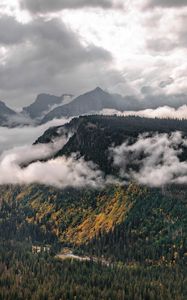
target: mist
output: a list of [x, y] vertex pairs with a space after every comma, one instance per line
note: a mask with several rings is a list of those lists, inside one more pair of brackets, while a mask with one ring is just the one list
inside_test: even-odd
[[174, 108], [169, 106], [162, 106], [155, 109], [148, 109], [136, 111], [127, 111], [121, 112], [116, 110], [110, 109], [105, 109], [100, 112], [100, 114], [107, 115], [127, 116], [137, 116], [151, 118], [161, 118], [180, 119], [187, 119], [187, 105], [183, 105], [178, 108]]
[[103, 174], [93, 162], [86, 162], [83, 157], [78, 157], [78, 154], [73, 154], [69, 157], [65, 157], [53, 158], [55, 154], [66, 144], [71, 135], [60, 137], [47, 144], [40, 144], [32, 145], [35, 140], [44, 133], [44, 131], [53, 126], [61, 126], [70, 121], [71, 119], [63, 118], [61, 119], [55, 119], [41, 126], [32, 126], [34, 125], [12, 128], [0, 127], [0, 185], [7, 184], [12, 184], [25, 185], [35, 183], [54, 186], [60, 188], [64, 188], [69, 186], [77, 188], [88, 186], [94, 188], [100, 188], [104, 183]]
[[[18, 184], [20, 185], [36, 183], [47, 185], [51, 185], [60, 188], [64, 188], [69, 186], [79, 188], [87, 186], [92, 187], [101, 187], [103, 184], [103, 174], [93, 162], [86, 162], [83, 158], [73, 154], [69, 157], [64, 156], [53, 159], [54, 154], [62, 148], [66, 144], [68, 140], [64, 135], [50, 143], [46, 144], [27, 145], [11, 149], [3, 152], [0, 157], [0, 184]], [[49, 159], [46, 161], [42, 160]]]
[[[121, 145], [117, 147], [112, 147], [108, 150], [113, 160], [114, 167], [119, 170], [119, 177], [109, 176], [105, 177], [102, 171], [91, 161], [86, 161], [77, 152], [68, 157], [64, 156], [56, 158], [54, 156], [67, 142], [70, 136], [62, 136], [54, 140], [48, 144], [32, 144], [45, 130], [52, 126], [63, 125], [71, 120], [65, 118], [53, 120], [41, 126], [28, 126], [13, 128], [0, 127], [0, 184], [28, 184], [37, 183], [47, 185], [51, 185], [60, 188], [70, 187], [81, 188], [87, 186], [94, 188], [99, 188], [109, 184], [124, 184], [131, 181], [135, 181], [140, 184], [152, 187], [160, 187], [167, 184], [178, 183], [187, 183], [187, 162], [180, 160], [180, 157], [187, 148], [187, 138], [180, 132], [175, 132], [168, 134], [154, 134], [146, 133], [138, 136], [134, 143], [126, 141]], [[166, 106], [155, 109], [148, 109], [140, 111], [120, 112], [108, 109], [100, 112], [102, 114], [115, 114], [123, 116], [137, 116], [155, 118], [167, 118], [186, 119], [187, 115], [187, 104], [176, 109]]]
[[45, 124], [38, 126], [31, 125], [29, 126], [16, 127], [12, 128], [4, 127], [0, 127], [0, 154], [4, 151], [16, 147], [26, 145], [30, 145], [50, 127], [63, 125], [71, 120], [72, 119], [63, 118], [61, 119], [55, 119]]
[[127, 182], [132, 180], [138, 183], [152, 187], [160, 187], [167, 184], [178, 183], [187, 183], [187, 161], [180, 161], [180, 157], [183, 151], [187, 149], [187, 138], [183, 137], [181, 132], [174, 132], [170, 134], [156, 134], [151, 136], [148, 134], [139, 135], [138, 139], [133, 143], [129, 144], [128, 141], [124, 142], [121, 146], [111, 148], [110, 153], [113, 158], [114, 166], [119, 169], [119, 177], [127, 181]]

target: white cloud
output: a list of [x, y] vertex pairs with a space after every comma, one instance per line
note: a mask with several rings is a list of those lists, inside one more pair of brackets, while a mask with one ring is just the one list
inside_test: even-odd
[[42, 135], [44, 131], [53, 126], [59, 126], [64, 124], [70, 121], [70, 119], [62, 118], [64, 119], [55, 119], [43, 125], [39, 126], [27, 126], [11, 128], [4, 127], [0, 127], [0, 154], [5, 150], [11, 149], [18, 146], [29, 145], [33, 143], [38, 137]]
[[[64, 188], [69, 186], [77, 188], [88, 186], [93, 188], [100, 187], [105, 183], [102, 172], [98, 169], [94, 163], [85, 161], [83, 157], [78, 157], [75, 153], [68, 157], [63, 156], [55, 159], [52, 158], [67, 142], [71, 135], [66, 136], [62, 135], [58, 138], [54, 138], [51, 143], [45, 144], [25, 145], [36, 139], [40, 135], [51, 125], [52, 126], [63, 125], [69, 120], [65, 119], [60, 120], [54, 120], [44, 125], [36, 127], [24, 127], [8, 129], [10, 128], [0, 128], [0, 141], [2, 154], [0, 156], [0, 185], [7, 184], [21, 184], [19, 185], [36, 183], [54, 186], [60, 188]], [[18, 144], [23, 145], [19, 147], [14, 146]]]
[[161, 118], [180, 119], [187, 119], [187, 105], [183, 105], [176, 109], [172, 107], [167, 106], [159, 107], [155, 109], [148, 109], [136, 111], [127, 111], [121, 112], [116, 110], [110, 109], [104, 109], [99, 113], [101, 114], [108, 115], [127, 116], [137, 116], [149, 118]]
[[[141, 135], [136, 139], [130, 141], [126, 141], [121, 145], [117, 147], [113, 147], [109, 149], [110, 155], [113, 159], [114, 166], [119, 169], [119, 178], [111, 176], [104, 177], [104, 175], [93, 162], [88, 162], [77, 154], [73, 154], [69, 157], [61, 156], [63, 157], [53, 158], [55, 153], [59, 151], [66, 143], [68, 139], [64, 135], [52, 141], [53, 143], [46, 144], [26, 145], [19, 147], [15, 147], [3, 152], [0, 157], [0, 184], [29, 184], [36, 183], [54, 186], [60, 188], [65, 188], [69, 186], [77, 188], [81, 188], [87, 186], [94, 188], [100, 188], [107, 184], [124, 184], [132, 180], [144, 185], [153, 186], [161, 186], [166, 184], [179, 183], [187, 183], [187, 161], [180, 161], [180, 157], [183, 152], [187, 150], [187, 138], [183, 136], [181, 132], [174, 132], [169, 134], [146, 134]], [[26, 131], [28, 128], [24, 128]]]
[[187, 183], [187, 161], [180, 161], [179, 157], [184, 149], [184, 147], [186, 152], [187, 143], [187, 139], [182, 137], [181, 132], [175, 132], [171, 134], [156, 134], [151, 136], [147, 134], [140, 135], [136, 141], [131, 144], [127, 141], [118, 147], [110, 149], [114, 162], [114, 165], [120, 169], [120, 177], [127, 180], [134, 180], [140, 184], [159, 187], [167, 184], [178, 183]]
[[[82, 158], [77, 158], [75, 154], [68, 158], [64, 156], [54, 159], [50, 159], [44, 162], [38, 161], [40, 159], [44, 159], [52, 155], [64, 145], [66, 139], [61, 139], [52, 144], [36, 145], [18, 148], [13, 149], [3, 153], [0, 158], [0, 184], [21, 184], [19, 185], [37, 183], [47, 185], [51, 185], [60, 188], [65, 188], [70, 186], [75, 188], [79, 188], [88, 186], [93, 188], [100, 187], [104, 184], [103, 175], [92, 162], [87, 162]], [[26, 167], [22, 166], [26, 165]]]

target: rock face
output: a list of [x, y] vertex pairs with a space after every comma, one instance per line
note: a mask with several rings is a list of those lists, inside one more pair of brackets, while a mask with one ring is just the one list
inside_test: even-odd
[[56, 118], [75, 116], [83, 115], [88, 113], [101, 111], [103, 109], [113, 109], [121, 111], [134, 109], [138, 109], [138, 102], [132, 97], [123, 97], [119, 95], [113, 94], [106, 92], [99, 87], [80, 96], [76, 98], [71, 102], [65, 105], [57, 107], [52, 110], [43, 118], [42, 123], [44, 123]]
[[30, 117], [30, 118], [35, 119], [40, 119], [44, 117], [50, 110], [63, 104], [69, 99], [70, 100], [72, 99], [72, 95], [66, 94], [63, 95], [58, 97], [59, 96], [56, 96], [48, 94], [41, 94], [39, 95], [38, 95], [34, 103], [26, 107], [24, 107], [22, 112]]

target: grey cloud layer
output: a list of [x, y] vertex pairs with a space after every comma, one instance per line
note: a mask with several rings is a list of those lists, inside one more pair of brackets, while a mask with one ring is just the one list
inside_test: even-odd
[[9, 16], [5, 16], [5, 15], [0, 17], [0, 29], [1, 27], [0, 34], [0, 44], [3, 45], [9, 45], [16, 44], [20, 43], [23, 39], [27, 37], [27, 30], [25, 30], [25, 26], [18, 22], [13, 18]]
[[168, 8], [177, 7], [182, 7], [187, 6], [187, 4], [186, 0], [149, 0], [147, 6], [151, 8], [152, 7], [164, 7]]
[[[26, 24], [22, 24], [18, 22], [13, 18], [5, 16], [0, 19], [0, 25], [1, 29], [0, 36], [0, 44], [7, 47], [8, 51], [3, 64], [0, 64], [0, 83], [1, 81], [0, 91], [2, 95], [19, 94], [19, 91], [24, 89], [25, 93], [21, 97], [27, 97], [27, 94], [34, 94], [45, 91], [54, 91], [58, 93], [68, 92], [74, 90], [84, 82], [97, 78], [99, 79], [103, 78], [103, 73], [107, 72], [112, 58], [109, 52], [102, 48], [91, 45], [86, 47], [82, 45], [77, 35], [68, 28], [65, 25], [59, 18], [48, 20], [41, 18], [37, 18]], [[11, 29], [7, 35], [7, 28]], [[72, 89], [72, 81], [74, 87]]]
[[21, 8], [26, 9], [33, 13], [44, 13], [62, 10], [65, 9], [76, 9], [86, 7], [93, 7], [112, 8], [116, 6], [115, 1], [111, 0], [60, 0], [52, 0], [54, 1], [48, 0], [21, 0]]
[[[45, 92], [60, 95], [64, 93], [81, 94], [98, 86], [126, 95], [133, 95], [141, 98], [141, 89], [146, 92], [145, 86], [154, 86], [155, 90], [160, 90], [159, 82], [165, 82], [170, 75], [174, 80], [173, 84], [166, 84], [163, 91], [166, 95], [173, 95], [179, 93], [187, 94], [186, 81], [186, 48], [187, 44], [185, 9], [179, 10], [187, 1], [145, 0], [140, 1], [96, 0], [91, 1], [85, 0], [22, 0], [22, 7], [30, 11], [30, 22], [26, 24], [19, 23], [16, 19], [7, 15], [5, 10], [0, 17], [0, 55], [0, 98], [13, 108], [31, 103], [37, 94]], [[105, 40], [105, 35], [99, 35], [99, 30], [105, 33], [106, 29], [106, 46], [108, 51], [101, 47], [97, 47], [90, 42], [93, 36], [93, 42], [99, 38], [98, 45], [102, 45]], [[86, 21], [80, 25], [80, 30], [75, 27], [76, 18], [80, 13]], [[111, 22], [106, 22], [109, 26], [104, 27], [100, 30], [99, 26], [105, 13], [106, 19], [110, 18]], [[81, 33], [81, 37], [73, 31], [61, 20], [62, 16], [76, 30]], [[159, 9], [142, 10], [138, 2], [154, 7], [159, 7]], [[28, 12], [17, 10], [11, 13], [21, 20], [21, 13], [28, 15]], [[65, 11], [62, 15], [59, 11], [66, 8], [81, 8], [83, 11]], [[103, 11], [83, 9], [85, 7], [104, 7]], [[125, 4], [125, 15], [123, 10], [115, 10], [116, 6], [121, 8], [120, 3]], [[119, 32], [119, 36], [115, 46], [112, 36]], [[156, 97], [152, 100], [160, 106], [160, 97]], [[92, 16], [98, 17], [98, 24], [93, 24]], [[131, 31], [135, 33], [129, 40], [128, 35]], [[89, 16], [92, 24], [86, 24]], [[121, 44], [121, 40], [129, 41]], [[136, 15], [136, 20], [130, 16]], [[167, 9], [171, 6], [175, 9]], [[109, 7], [113, 10], [105, 10]], [[119, 22], [115, 21], [119, 16]], [[118, 43], [120, 47], [117, 52], [118, 47]], [[110, 34], [107, 39], [109, 30]]]

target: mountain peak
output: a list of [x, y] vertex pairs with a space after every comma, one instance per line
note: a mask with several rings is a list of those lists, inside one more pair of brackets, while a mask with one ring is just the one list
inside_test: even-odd
[[34, 102], [28, 106], [23, 108], [23, 112], [27, 114], [32, 118], [35, 119], [39, 119], [49, 112], [51, 108], [57, 106], [61, 105], [64, 99], [63, 100], [63, 96], [57, 96], [45, 93], [40, 93], [42, 94], [39, 94]]
[[44, 103], [49, 102], [53, 102], [55, 98], [56, 99], [61, 97], [57, 97], [57, 96], [45, 93], [40, 93], [42, 94], [38, 94], [34, 103], [31, 104], [32, 105], [35, 103], [39, 103], [44, 102]]
[[0, 105], [1, 111], [0, 113], [3, 114], [3, 113], [8, 114], [16, 114], [16, 112], [10, 108], [2, 101], [0, 101]]
[[100, 92], [104, 92], [104, 90], [98, 86], [92, 91]]

